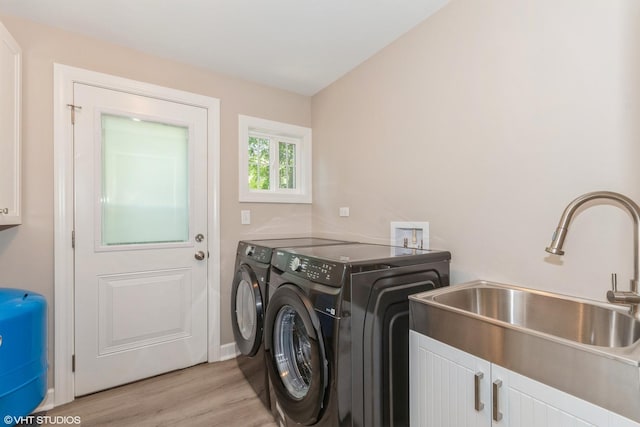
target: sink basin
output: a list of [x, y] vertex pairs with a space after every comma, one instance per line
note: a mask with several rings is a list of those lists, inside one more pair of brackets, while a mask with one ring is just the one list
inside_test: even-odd
[[442, 288], [410, 296], [410, 329], [416, 332], [560, 390], [639, 422], [640, 416], [640, 321], [629, 315], [627, 306], [594, 301], [514, 286], [484, 281], [476, 281]]
[[514, 288], [493, 287], [485, 285], [460, 289], [452, 286], [449, 291], [433, 297], [434, 301], [444, 305], [496, 320], [587, 345], [610, 347], [627, 347], [640, 339], [640, 322], [626, 314], [614, 309], [576, 300], [562, 298], [544, 293]]

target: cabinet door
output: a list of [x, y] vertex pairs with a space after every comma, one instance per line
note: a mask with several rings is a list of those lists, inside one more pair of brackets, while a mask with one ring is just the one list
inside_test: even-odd
[[21, 51], [18, 45], [3, 25], [0, 22], [0, 154], [0, 206], [0, 226], [21, 224], [21, 208], [20, 185], [21, 169], [20, 124], [21, 98]]
[[610, 419], [613, 414], [605, 409], [556, 389], [494, 364], [490, 367], [492, 371], [492, 384], [497, 381], [501, 381], [501, 386], [497, 388], [497, 409], [502, 415], [502, 420], [493, 424], [497, 426], [524, 427], [534, 427], [541, 426], [552, 427], [569, 426], [574, 427], [599, 426], [603, 427], [610, 426]]
[[410, 330], [410, 426], [415, 427], [454, 427], [491, 426], [490, 414], [491, 407], [490, 394], [490, 363]]

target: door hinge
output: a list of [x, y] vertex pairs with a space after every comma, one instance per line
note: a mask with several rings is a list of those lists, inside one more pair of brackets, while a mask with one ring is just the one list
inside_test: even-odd
[[71, 231], [73, 232], [70, 234], [72, 234], [71, 238], [72, 248], [75, 249], [75, 231]]
[[67, 107], [69, 107], [71, 111], [71, 124], [74, 125], [75, 125], [75, 114], [76, 110], [81, 110], [82, 108], [83, 107], [72, 104], [67, 104]]
[[76, 359], [75, 355], [76, 354], [72, 355], [72, 372], [75, 372], [76, 364]]

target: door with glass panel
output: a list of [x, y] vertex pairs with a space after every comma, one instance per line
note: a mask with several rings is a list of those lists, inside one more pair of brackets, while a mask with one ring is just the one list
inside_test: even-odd
[[74, 127], [75, 237], [75, 393], [81, 395], [203, 362], [207, 360], [207, 185], [207, 111], [203, 108], [76, 83], [74, 87], [75, 123]]

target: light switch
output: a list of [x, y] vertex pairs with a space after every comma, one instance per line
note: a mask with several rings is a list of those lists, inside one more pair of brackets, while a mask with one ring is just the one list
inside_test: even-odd
[[339, 216], [342, 217], [349, 217], [350, 213], [349, 212], [349, 207], [340, 207], [339, 210]]
[[251, 211], [249, 210], [241, 210], [241, 224], [243, 225], [247, 225], [251, 224]]

